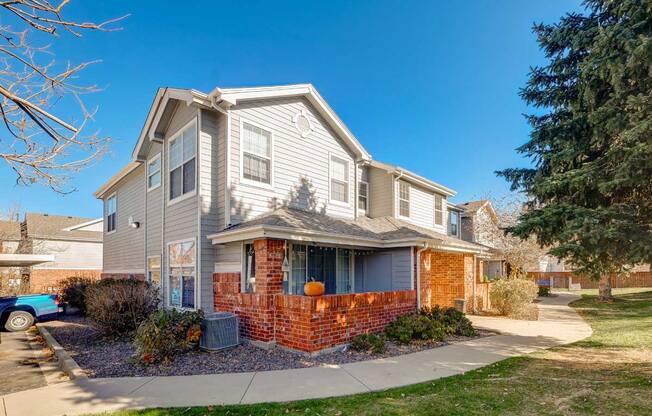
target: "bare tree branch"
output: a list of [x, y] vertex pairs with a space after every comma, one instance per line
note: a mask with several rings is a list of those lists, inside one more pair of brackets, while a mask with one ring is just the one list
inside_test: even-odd
[[[84, 131], [98, 109], [89, 111], [84, 104], [82, 96], [99, 91], [96, 85], [78, 85], [74, 82], [81, 71], [97, 61], [60, 65], [55, 61], [48, 45], [36, 45], [28, 39], [33, 32], [39, 32], [58, 37], [58, 28], [79, 37], [85, 31], [112, 31], [121, 29], [112, 25], [126, 16], [97, 23], [75, 21], [63, 18], [62, 12], [71, 1], [63, 0], [56, 4], [46, 0], [0, 1], [0, 11], [5, 10], [5, 18], [0, 26], [0, 114], [6, 131], [4, 135], [0, 134], [0, 158], [16, 173], [16, 182], [21, 185], [43, 184], [58, 192], [67, 193], [75, 190], [69, 184], [70, 175], [92, 164], [105, 153], [111, 138]], [[7, 24], [11, 16], [24, 27], [14, 28]]]

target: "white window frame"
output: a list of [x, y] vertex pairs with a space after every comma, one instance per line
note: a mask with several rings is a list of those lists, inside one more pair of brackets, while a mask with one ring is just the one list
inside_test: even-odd
[[[115, 233], [117, 230], [117, 192], [113, 192], [106, 200], [106, 215], [105, 220], [107, 225], [106, 228], [106, 233], [107, 235]], [[109, 201], [113, 198], [115, 198], [115, 210], [114, 215], [115, 213], [114, 222], [114, 226], [113, 230], [108, 231], [108, 226], [109, 224], [108, 219], [110, 214], [109, 213]]]
[[[165, 298], [164, 302], [167, 308], [173, 308], [179, 310], [197, 311], [198, 307], [198, 287], [199, 285], [197, 272], [198, 254], [197, 238], [189, 238], [167, 242], [166, 251], [165, 273], [163, 276], [163, 269], [161, 272], [162, 285], [164, 283], [166, 288], [165, 293]], [[194, 308], [189, 308], [181, 306], [174, 306], [170, 304], [170, 292], [171, 286], [169, 281], [170, 273], [170, 246], [172, 245], [185, 243], [188, 242], [195, 242], [195, 261], [193, 265], [194, 281]], [[163, 281], [164, 277], [166, 281]]]
[[[398, 180], [397, 193], [397, 199], [398, 203], [397, 212], [399, 218], [409, 219], [411, 214], [411, 184], [406, 181]], [[401, 201], [406, 201], [408, 205], [408, 215], [406, 216], [401, 213]], [[407, 187], [408, 198], [406, 199], [402, 198], [401, 193], [401, 184], [405, 184]]]
[[[199, 145], [198, 139], [199, 135], [197, 119], [194, 118], [181, 128], [167, 140], [167, 166], [166, 173], [169, 185], [166, 190], [167, 196], [166, 194], [167, 205], [169, 206], [186, 199], [193, 197], [197, 194], [199, 165], [198, 159]], [[184, 131], [193, 124], [195, 124], [195, 182], [195, 186], [193, 190], [184, 194], [183, 193], [178, 197], [171, 199], [170, 192], [172, 184], [169, 178], [172, 170], [170, 164], [170, 158], [171, 154], [170, 149], [172, 142], [182, 135]], [[182, 169], [182, 187], [183, 185], [183, 165], [193, 158], [189, 158], [187, 159], [182, 159], [181, 165]], [[183, 143], [182, 145], [182, 156], [183, 154]]]
[[[370, 196], [369, 198], [370, 190], [369, 184], [367, 181], [359, 180], [358, 189], [358, 197], [356, 203], [358, 204], [357, 207], [358, 211], [364, 212], [366, 214], [369, 210], [369, 206]], [[366, 202], [366, 207], [365, 209], [361, 209], [359, 205], [360, 191], [360, 184], [364, 184], [366, 188], [366, 194], [364, 198], [365, 198]]]
[[[350, 195], [351, 194], [350, 161], [333, 153], [329, 153], [328, 174], [328, 199], [330, 204], [337, 205], [345, 207], [350, 207], [351, 200]], [[346, 192], [346, 202], [334, 200], [332, 198], [332, 180], [335, 178], [332, 178], [332, 166], [333, 158], [337, 159], [342, 162], [346, 163], [346, 183], [347, 187]], [[355, 203], [357, 204], [357, 200]]]
[[[163, 174], [163, 168], [161, 160], [161, 154], [159, 151], [155, 156], [148, 160], [147, 165], [146, 173], [147, 189], [148, 192], [158, 188], [161, 186], [163, 179], [162, 172]], [[150, 175], [149, 170], [150, 165], [154, 163], [157, 159], [159, 162], [159, 170]], [[158, 184], [154, 186], [150, 187], [150, 177], [154, 176], [158, 172], [160, 180]]]
[[[444, 227], [444, 231], [446, 228], [444, 224], [444, 205], [445, 201], [444, 197], [438, 194], [434, 194], [433, 203], [433, 207], [434, 215], [433, 222], [435, 227]], [[437, 223], [437, 216], [439, 211], [439, 213], [441, 220], [440, 224]], [[440, 202], [440, 209], [438, 210], [437, 207], [437, 198], [439, 198]]]
[[[448, 210], [449, 216], [448, 226], [451, 237], [452, 236], [459, 237], [460, 233], [460, 217], [459, 212], [451, 210], [449, 212]], [[452, 232], [452, 225], [453, 225], [450, 219], [454, 216], [457, 218], [456, 227], [456, 232], [454, 235]]]
[[151, 283], [150, 271], [154, 270], [150, 268], [150, 259], [158, 259], [159, 261], [159, 266], [158, 270], [160, 275], [160, 280], [159, 285], [163, 285], [163, 279], [162, 260], [161, 255], [150, 255], [152, 256], [147, 256], [147, 264], [146, 277], [148, 282]]
[[[239, 171], [240, 169], [239, 179], [240, 183], [248, 186], [266, 189], [274, 189], [274, 148], [275, 136], [272, 130], [248, 119], [240, 118], [239, 143], [240, 150], [239, 161]], [[270, 157], [253, 153], [252, 154], [258, 157], [265, 158], [269, 158], [270, 162], [270, 183], [268, 184], [249, 179], [244, 177], [244, 152], [243, 139], [244, 125], [247, 124], [260, 129], [270, 134]]]

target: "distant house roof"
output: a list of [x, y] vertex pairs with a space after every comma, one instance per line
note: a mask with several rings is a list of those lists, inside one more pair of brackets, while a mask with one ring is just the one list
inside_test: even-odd
[[459, 204], [458, 206], [462, 208], [464, 210], [464, 214], [473, 214], [475, 213], [481, 208], [489, 202], [488, 200], [484, 199], [481, 200], [471, 201]]
[[25, 213], [25, 219], [26, 229], [28, 238], [34, 238], [64, 240], [72, 240], [85, 241], [102, 242], [102, 232], [76, 229], [76, 226], [97, 221], [93, 218], [76, 217], [36, 213]]
[[350, 245], [382, 248], [414, 246], [423, 243], [428, 243], [432, 246], [468, 252], [482, 252], [486, 250], [483, 246], [458, 239], [390, 217], [350, 219], [336, 218], [321, 213], [284, 207], [251, 220], [230, 227], [208, 237], [215, 245], [247, 239], [263, 237]]
[[21, 238], [20, 223], [16, 221], [12, 221], [0, 220], [0, 241], [4, 240], [5, 241], [19, 241]]

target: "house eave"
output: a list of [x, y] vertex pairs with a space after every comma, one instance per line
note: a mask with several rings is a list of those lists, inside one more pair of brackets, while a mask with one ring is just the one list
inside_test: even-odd
[[94, 193], [94, 197], [101, 200], [108, 190], [109, 190], [139, 166], [142, 162], [132, 161], [122, 168], [119, 172], [114, 175], [106, 182], [99, 187]]
[[373, 167], [384, 170], [389, 173], [399, 176], [405, 179], [409, 182], [411, 182], [421, 186], [429, 190], [451, 197], [455, 196], [458, 193], [452, 189], [428, 179], [414, 173], [399, 166], [394, 166], [374, 160], [369, 164]]

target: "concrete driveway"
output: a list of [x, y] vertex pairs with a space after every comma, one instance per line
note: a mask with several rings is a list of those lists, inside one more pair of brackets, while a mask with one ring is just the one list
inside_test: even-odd
[[23, 332], [0, 332], [1, 343], [0, 344], [0, 377], [3, 381], [0, 385], [0, 396], [7, 394], [45, 386], [47, 383], [44, 375], [40, 367], [34, 350], [30, 347], [27, 335]]

